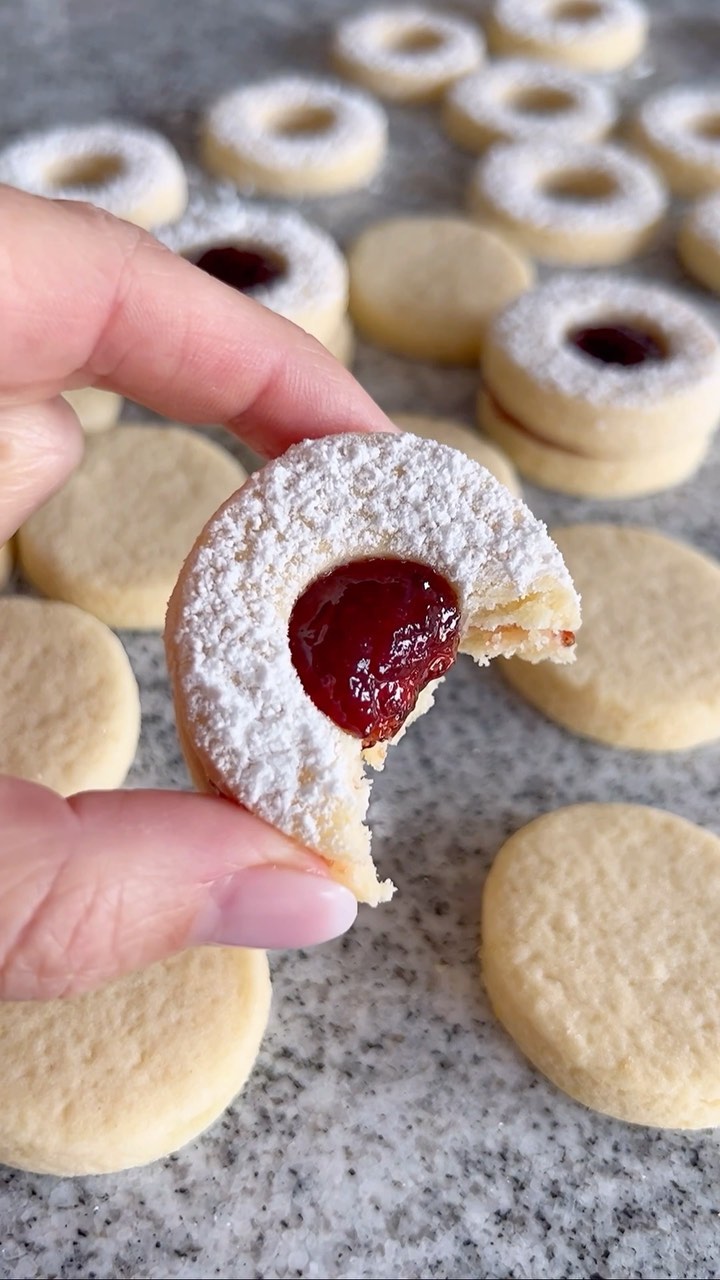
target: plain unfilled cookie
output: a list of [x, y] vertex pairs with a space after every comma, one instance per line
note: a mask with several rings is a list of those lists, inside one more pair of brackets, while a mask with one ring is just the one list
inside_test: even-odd
[[478, 358], [485, 327], [492, 316], [531, 285], [534, 273], [530, 261], [495, 233], [459, 217], [413, 216], [392, 218], [367, 227], [350, 250], [350, 310], [357, 325], [371, 341], [401, 355], [447, 363], [474, 363]]
[[528, 1058], [558, 1086], [583, 1104], [631, 1123], [691, 1129], [720, 1125], [720, 839], [668, 811], [623, 804], [587, 804], [560, 809], [535, 820], [512, 836], [501, 850], [486, 881], [482, 912], [482, 965], [485, 984], [495, 1013]]
[[179, 1148], [210, 1126], [244, 1085], [255, 1061], [269, 1013], [271, 991], [266, 955], [261, 951], [209, 947], [190, 951], [79, 997], [45, 1002], [0, 1002], [0, 1053], [4, 1103], [0, 1116], [0, 1162], [20, 1168], [64, 1177], [114, 1172], [153, 1161]]
[[64, 397], [75, 412], [81, 425], [87, 434], [106, 430], [115, 425], [119, 417], [123, 401], [122, 397], [115, 393], [92, 387], [86, 387], [64, 393]]
[[511, 660], [500, 667], [511, 684], [549, 717], [574, 732], [619, 747], [652, 751], [685, 749], [720, 738], [720, 667], [717, 654], [717, 638], [720, 633], [720, 565], [690, 547], [654, 532], [637, 528], [588, 523], [554, 530], [553, 534], [583, 601], [583, 625], [578, 642], [576, 663], [565, 668], [532, 665]]
[[79, 605], [115, 628], [155, 629], [163, 626], [166, 605], [183, 562], [201, 528], [218, 506], [245, 482], [246, 472], [224, 449], [196, 433], [176, 427], [128, 426], [88, 440], [84, 462], [63, 488], [26, 522], [19, 534], [19, 558], [26, 577], [46, 595]]
[[392, 420], [403, 430], [427, 439], [432, 439], [457, 449], [486, 468], [514, 495], [521, 496], [521, 488], [513, 465], [503, 452], [489, 441], [483, 439], [474, 431], [460, 423], [451, 420], [422, 415], [393, 413]]
[[140, 730], [140, 704], [137, 684], [122, 644], [99, 620], [68, 604], [10, 596], [0, 600], [0, 706], [2, 710], [2, 732], [0, 736], [0, 772], [43, 784], [64, 795], [87, 789], [110, 789], [122, 785], [134, 758]]

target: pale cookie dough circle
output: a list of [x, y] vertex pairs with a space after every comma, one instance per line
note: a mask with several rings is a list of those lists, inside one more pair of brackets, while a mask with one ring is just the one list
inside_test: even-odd
[[646, 10], [635, 0], [496, 0], [488, 29], [491, 50], [497, 54], [515, 54], [544, 59], [589, 71], [609, 71], [625, 66], [636, 58], [645, 44], [648, 22]]
[[82, 790], [117, 788], [123, 784], [134, 758], [140, 730], [140, 707], [138, 687], [124, 648], [114, 634], [95, 618], [71, 605], [10, 595], [0, 600], [0, 700], [3, 728], [0, 738], [0, 772], [40, 783], [66, 796]]
[[458, 17], [442, 15], [420, 6], [403, 6], [374, 9], [344, 20], [337, 28], [333, 44], [332, 56], [337, 70], [388, 100], [409, 102], [430, 101], [440, 97], [448, 86], [480, 65], [484, 56], [484, 41], [480, 30], [471, 23]]
[[119, 122], [102, 122], [94, 125], [58, 128], [24, 137], [12, 143], [0, 152], [0, 182], [49, 198], [86, 201], [145, 228], [172, 221], [181, 215], [187, 203], [187, 183], [184, 169], [179, 157], [167, 139], [151, 130]]
[[64, 392], [64, 398], [71, 406], [85, 432], [89, 434], [109, 429], [117, 423], [124, 399], [115, 393], [92, 387], [90, 387]]
[[280, 270], [280, 274], [269, 282], [244, 291], [256, 301], [297, 324], [324, 343], [329, 343], [337, 334], [348, 304], [348, 269], [343, 255], [331, 236], [293, 210], [266, 207], [232, 197], [194, 208], [174, 226], [161, 231], [160, 238], [169, 248], [194, 262], [208, 250], [215, 248], [233, 248], [259, 253]]
[[84, 460], [65, 486], [25, 523], [19, 534], [19, 558], [25, 577], [46, 595], [74, 603], [116, 628], [162, 629], [168, 600], [184, 560], [202, 526], [222, 501], [243, 484], [247, 474], [227, 451], [196, 433], [176, 427], [133, 425], [88, 439]]
[[628, 804], [582, 804], [553, 811], [522, 828], [503, 845], [489, 874], [483, 896], [481, 957], [484, 982], [494, 1011], [527, 1058], [561, 1089], [588, 1107], [631, 1123], [679, 1129], [703, 1128], [720, 1125], [720, 839], [688, 821], [660, 809]]
[[[567, 274], [553, 277], [510, 305], [489, 327], [483, 351], [483, 376], [487, 388], [505, 412], [552, 443], [578, 450], [598, 460], [649, 456], [654, 451], [679, 450], [706, 439], [717, 423], [720, 397], [720, 344], [714, 330], [692, 304], [662, 287], [616, 276]], [[629, 366], [604, 363], [578, 349], [568, 338], [582, 329], [616, 324], [628, 326], [653, 337], [667, 354], [663, 358]]]
[[414, 414], [391, 413], [392, 421], [403, 430], [426, 439], [432, 439], [456, 449], [486, 468], [515, 496], [522, 496], [521, 486], [514, 468], [509, 458], [489, 441], [482, 438], [475, 431], [460, 423], [446, 419]]
[[271, 991], [267, 960], [263, 951], [210, 947], [191, 950], [81, 996], [50, 1001], [0, 1002], [0, 1056], [5, 1094], [0, 1126], [0, 1162], [17, 1168], [64, 1177], [116, 1172], [158, 1160], [198, 1136], [216, 1120], [245, 1084], [255, 1062], [269, 1014]]
[[647, 99], [640, 107], [634, 125], [634, 137], [663, 174], [671, 190], [680, 196], [693, 197], [720, 187], [720, 88], [677, 87], [665, 90]]
[[297, 76], [283, 76], [232, 91], [220, 98], [207, 112], [201, 144], [204, 160], [210, 170], [237, 183], [265, 193], [287, 196], [331, 194], [366, 187], [381, 166], [387, 147], [387, 118], [382, 108], [365, 92], [329, 81]]
[[664, 188], [646, 161], [612, 144], [579, 144], [545, 140], [495, 145], [475, 169], [470, 188], [470, 208], [478, 217], [489, 221], [510, 235], [531, 254], [543, 262], [571, 265], [597, 265], [621, 263], [639, 252], [647, 244], [665, 212], [667, 200]]
[[9, 542], [4, 544], [0, 544], [0, 589], [6, 586], [9, 581], [12, 574], [14, 557], [13, 556], [12, 544]]
[[349, 251], [351, 314], [357, 326], [370, 340], [398, 354], [445, 363], [476, 363], [486, 326], [493, 315], [533, 283], [533, 267], [523, 254], [494, 232], [456, 216], [417, 216], [393, 218], [376, 223], [364, 230]]
[[720, 565], [690, 547], [648, 530], [601, 525], [574, 525], [553, 532], [583, 601], [583, 628], [578, 642], [577, 662], [561, 669], [512, 661], [501, 666], [510, 683], [546, 715], [577, 734], [619, 747], [649, 751], [669, 751], [693, 747], [720, 738], [720, 667], [717, 661], [717, 637], [720, 632]]
[[401, 433], [337, 434], [301, 442], [254, 475], [206, 526], [186, 562], [169, 605], [165, 639], [180, 740], [196, 787], [220, 791], [329, 860], [332, 875], [373, 906], [391, 896], [392, 884], [378, 880], [370, 855], [370, 833], [363, 824], [370, 786], [363, 774], [362, 740], [340, 729], [308, 696], [292, 662], [288, 631], [292, 608], [310, 583], [336, 566], [378, 555], [420, 561], [443, 575], [456, 592], [461, 617], [460, 648], [482, 664], [499, 653], [517, 652], [533, 660], [572, 661], [572, 634], [579, 624], [579, 605], [569, 576], [543, 525], [488, 472], [454, 449]]
[[478, 402], [478, 419], [483, 430], [508, 454], [523, 477], [541, 487], [572, 495], [601, 499], [637, 497], [659, 492], [681, 484], [695, 473], [706, 456], [709, 442], [706, 438], [693, 439], [683, 447], [662, 452], [652, 449], [641, 455], [619, 459], [598, 459], [554, 444], [532, 432], [507, 415], [487, 392], [481, 391]]
[[696, 280], [715, 293], [720, 293], [720, 191], [704, 197], [695, 204], [686, 215], [680, 229], [678, 241], [678, 254], [685, 268]]
[[496, 142], [551, 140], [562, 134], [563, 142], [590, 143], [604, 139], [617, 119], [617, 107], [612, 94], [607, 88], [569, 69], [518, 58], [499, 61], [460, 81], [451, 88], [443, 103], [443, 126], [452, 140], [470, 151], [481, 152]]

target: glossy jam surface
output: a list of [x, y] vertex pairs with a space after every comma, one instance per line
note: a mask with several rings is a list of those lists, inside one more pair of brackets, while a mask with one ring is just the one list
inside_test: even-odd
[[340, 566], [312, 583], [294, 605], [289, 624], [290, 653], [302, 684], [315, 705], [346, 732], [361, 739], [366, 747], [394, 737], [412, 710], [423, 687], [446, 672], [456, 657], [460, 631], [460, 615], [456, 591], [441, 575], [426, 566], [411, 560], [372, 558]]
[[232, 246], [217, 246], [207, 250], [195, 259], [195, 265], [208, 274], [237, 290], [244, 293], [250, 293], [259, 288], [273, 283], [284, 275], [285, 269], [282, 263], [271, 255], [259, 251]]
[[601, 363], [627, 366], [635, 366], [651, 361], [655, 362], [665, 358], [665, 352], [656, 339], [647, 333], [627, 325], [616, 324], [575, 329], [569, 336], [570, 342], [582, 352]]

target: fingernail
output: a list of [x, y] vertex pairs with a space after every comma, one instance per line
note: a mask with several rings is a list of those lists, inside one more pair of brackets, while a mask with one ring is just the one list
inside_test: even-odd
[[346, 932], [357, 916], [357, 900], [348, 889], [324, 876], [278, 867], [263, 866], [246, 869], [213, 886], [212, 899], [196, 924], [192, 939], [194, 943], [230, 945], [268, 949], [278, 949], [311, 946], [334, 938]]

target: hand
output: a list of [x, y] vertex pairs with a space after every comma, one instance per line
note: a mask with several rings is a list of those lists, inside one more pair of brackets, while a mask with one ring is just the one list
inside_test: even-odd
[[[0, 355], [0, 544], [10, 537], [31, 512], [60, 487], [83, 455], [83, 432], [60, 392], [91, 384], [119, 392], [168, 417], [188, 423], [222, 422], [265, 457], [279, 454], [295, 440], [342, 430], [391, 430], [389, 422], [352, 378], [307, 334], [174, 256], [142, 231], [85, 205], [41, 200], [0, 187], [0, 313], [4, 318]], [[143, 790], [81, 794], [65, 799], [36, 784], [0, 777], [0, 998], [49, 998], [86, 989], [190, 945], [218, 943], [265, 947], [305, 946], [331, 938], [348, 928], [356, 916], [356, 901], [349, 891], [329, 880], [324, 862], [237, 806], [223, 799]]]

